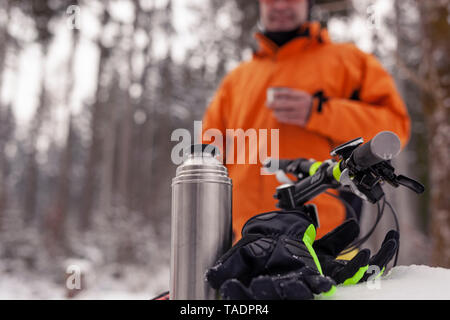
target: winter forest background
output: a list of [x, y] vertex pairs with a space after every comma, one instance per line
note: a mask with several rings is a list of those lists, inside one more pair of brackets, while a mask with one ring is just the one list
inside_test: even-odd
[[[170, 141], [171, 132], [178, 128], [193, 129], [193, 120], [200, 120], [209, 101], [223, 76], [240, 62], [251, 57], [258, 15], [256, 0], [111, 0], [107, 1], [43, 0], [18, 1], [0, 0], [0, 298], [149, 298], [168, 289], [169, 263], [171, 179], [176, 172], [169, 155], [175, 143]], [[394, 76], [413, 120], [411, 142], [396, 162], [400, 171], [425, 183], [428, 192], [418, 197], [407, 191], [389, 189], [389, 197], [399, 213], [402, 240], [399, 264], [421, 264], [450, 267], [449, 167], [450, 53], [450, 0], [323, 0], [318, 1], [313, 16], [327, 26], [334, 41], [352, 41], [365, 51], [374, 53]], [[378, 231], [366, 246], [378, 248], [387, 229], [393, 227], [393, 221], [386, 212]], [[67, 290], [66, 281], [74, 265], [83, 272], [82, 290]], [[366, 204], [363, 224], [367, 229], [374, 217], [373, 208]]]

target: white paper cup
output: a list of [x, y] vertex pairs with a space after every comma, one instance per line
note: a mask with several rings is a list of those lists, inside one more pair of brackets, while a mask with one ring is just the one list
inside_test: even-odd
[[269, 89], [268, 87], [266, 94], [267, 104], [271, 104], [275, 99], [275, 93], [280, 90], [287, 89], [286, 87], [270, 87]]

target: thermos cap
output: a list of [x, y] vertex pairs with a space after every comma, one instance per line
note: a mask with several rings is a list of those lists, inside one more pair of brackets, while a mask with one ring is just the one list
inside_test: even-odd
[[219, 150], [216, 146], [209, 144], [194, 144], [185, 150], [185, 153], [190, 155], [199, 154], [209, 154], [213, 157], [217, 156], [220, 154]]
[[231, 180], [228, 176], [228, 169], [215, 157], [219, 154], [219, 150], [216, 146], [207, 144], [194, 144], [184, 150], [185, 156], [187, 156], [181, 165], [176, 170], [176, 175], [172, 181], [173, 185], [180, 183], [197, 183], [210, 182], [231, 184]]

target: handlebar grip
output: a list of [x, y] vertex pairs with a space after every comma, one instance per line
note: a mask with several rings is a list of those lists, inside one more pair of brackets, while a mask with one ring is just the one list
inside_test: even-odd
[[384, 131], [377, 134], [373, 139], [366, 143], [356, 148], [352, 153], [352, 157], [354, 164], [363, 169], [364, 169], [383, 161], [390, 160], [399, 154], [401, 148], [401, 144], [399, 138], [395, 133], [388, 131]]
[[280, 170], [284, 171], [286, 172], [288, 167], [292, 162], [292, 160], [282, 159], [278, 159], [279, 169]]
[[310, 168], [316, 161], [300, 158], [294, 160], [282, 159], [276, 159], [277, 162], [277, 166], [271, 164], [274, 159], [270, 158], [265, 161], [263, 165], [267, 171], [273, 173], [277, 170], [281, 170], [286, 173], [290, 173], [295, 175], [302, 174], [308, 175]]

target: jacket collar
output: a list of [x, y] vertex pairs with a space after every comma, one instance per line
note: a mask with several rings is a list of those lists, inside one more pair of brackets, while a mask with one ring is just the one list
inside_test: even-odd
[[298, 30], [301, 36], [290, 41], [281, 47], [279, 47], [262, 33], [257, 31], [254, 36], [258, 42], [259, 48], [253, 55], [257, 57], [262, 57], [266, 56], [270, 57], [290, 55], [293, 53], [297, 52], [308, 45], [315, 43], [317, 44], [322, 43], [327, 43], [331, 42], [327, 30], [321, 27], [319, 22], [307, 22]]

